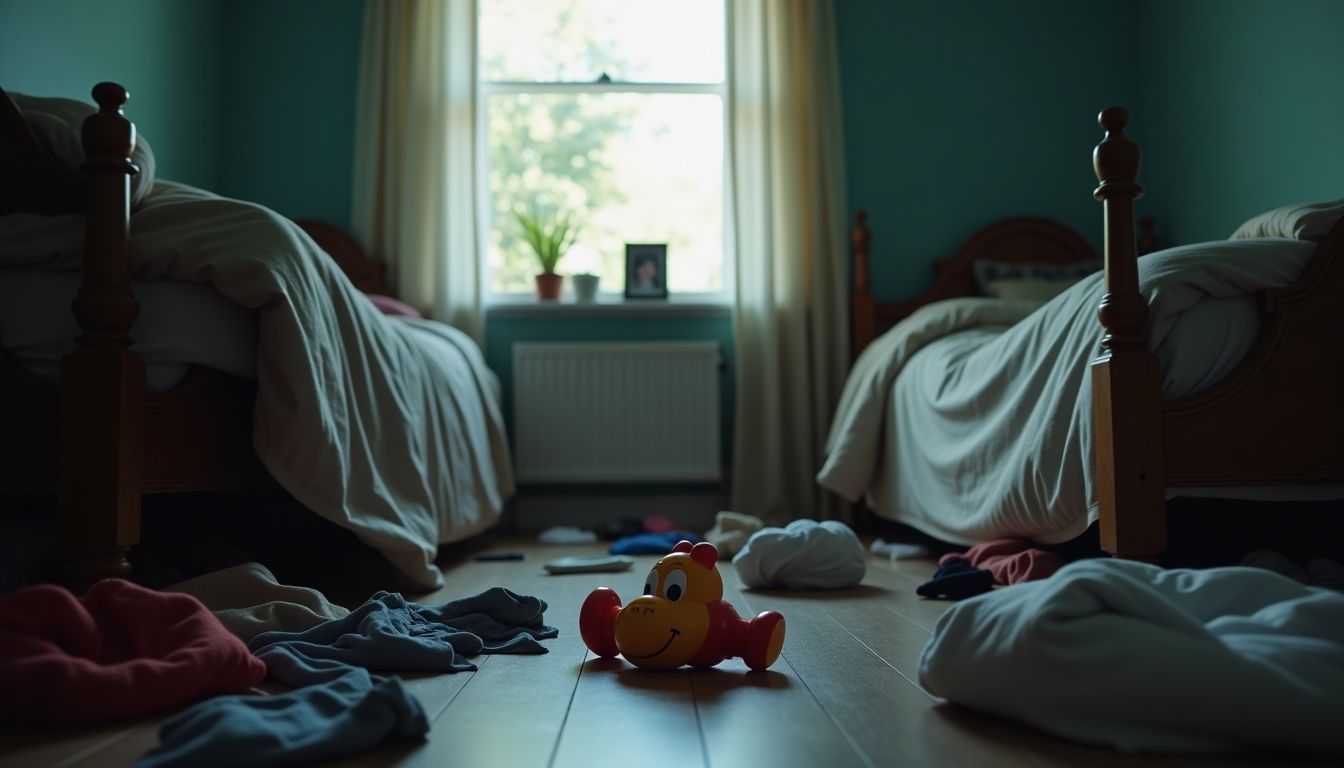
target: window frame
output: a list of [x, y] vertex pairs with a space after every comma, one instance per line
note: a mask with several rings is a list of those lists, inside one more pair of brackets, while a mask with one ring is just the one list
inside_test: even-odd
[[[732, 303], [735, 290], [735, 261], [731, 256], [731, 240], [728, 208], [730, 204], [730, 179], [728, 77], [729, 57], [726, 38], [724, 44], [724, 79], [718, 82], [638, 82], [605, 80], [605, 74], [591, 82], [563, 81], [494, 81], [483, 78], [479, 50], [477, 54], [476, 151], [478, 169], [477, 209], [478, 213], [478, 261], [481, 297], [486, 305], [505, 305], [535, 302], [535, 293], [528, 291], [497, 293], [491, 289], [489, 255], [492, 226], [493, 198], [489, 187], [488, 102], [491, 96], [533, 94], [544, 95], [590, 93], [595, 94], [632, 93], [718, 95], [723, 106], [721, 189], [722, 193], [721, 230], [722, 285], [719, 291], [669, 292], [668, 298], [652, 302], [647, 299], [625, 300], [622, 286], [604, 286], [598, 296], [598, 304], [699, 305], [727, 305]], [[562, 297], [561, 304], [573, 304]]]

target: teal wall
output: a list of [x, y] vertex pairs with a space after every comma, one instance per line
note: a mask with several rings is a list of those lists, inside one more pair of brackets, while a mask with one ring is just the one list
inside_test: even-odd
[[598, 315], [586, 314], [582, 308], [576, 308], [574, 317], [566, 317], [556, 313], [534, 316], [524, 313], [513, 314], [507, 311], [489, 314], [486, 329], [485, 357], [488, 366], [500, 376], [503, 385], [505, 418], [512, 427], [512, 347], [515, 342], [628, 341], [659, 341], [708, 340], [718, 342], [723, 352], [724, 368], [721, 384], [720, 413], [721, 417], [722, 455], [726, 463], [731, 458], [735, 384], [736, 380], [732, 323], [726, 314], [711, 316], [690, 316], [678, 313], [632, 315], [605, 313]]
[[213, 0], [0, 0], [0, 85], [25, 94], [75, 98], [92, 104], [90, 90], [96, 82], [110, 79], [124, 84], [132, 95], [125, 111], [137, 124], [155, 152], [158, 176], [209, 188], [217, 187], [220, 176], [220, 115], [221, 41], [217, 30], [223, 7]]
[[1137, 16], [1130, 4], [1092, 0], [838, 0], [836, 8], [850, 209], [868, 209], [873, 233], [873, 284], [879, 299], [894, 300], [915, 296], [932, 281], [931, 261], [950, 256], [972, 231], [997, 219], [1015, 215], [1040, 215], [1068, 224], [1099, 246], [1101, 209], [1090, 193], [1097, 184], [1089, 160], [1100, 133], [1094, 118], [1103, 107], [1136, 104], [1139, 90], [1135, 43]]
[[219, 191], [227, 196], [256, 201], [294, 218], [315, 218], [348, 229], [350, 220], [356, 90], [364, 2], [360, 0], [227, 0], [221, 29], [223, 37], [223, 161]]
[[154, 148], [160, 177], [185, 182], [230, 196], [261, 202], [293, 218], [318, 218], [344, 228], [349, 227], [356, 83], [363, 1], [357, 0], [0, 0], [0, 85], [19, 92], [90, 100], [89, 89], [100, 80], [118, 80], [133, 94], [125, 110]]
[[1142, 54], [1139, 60], [1142, 81], [1141, 114], [1145, 122], [1160, 129], [1146, 133], [1141, 181], [1147, 188], [1146, 202], [1172, 244], [1224, 238], [1244, 220], [1260, 212], [1289, 203], [1344, 198], [1344, 3], [1337, 0], [1150, 0], [1141, 6]]
[[[1344, 70], [1344, 3], [1331, 0], [1150, 0], [1130, 4], [1091, 0], [837, 0], [836, 5], [850, 208], [869, 210], [874, 231], [874, 285], [880, 299], [910, 298], [929, 284], [932, 260], [949, 256], [973, 229], [1008, 215], [1040, 215], [1060, 220], [1098, 244], [1101, 220], [1089, 158], [1098, 135], [1096, 111], [1116, 103], [1134, 108], [1133, 135], [1145, 145], [1145, 211], [1155, 214], [1167, 243], [1223, 236], [1248, 215], [1295, 200], [1338, 198], [1344, 171], [1344, 100], [1336, 95]], [[85, 98], [97, 79], [118, 79], [133, 91], [128, 110], [154, 145], [162, 175], [268, 205], [287, 215], [349, 225], [355, 95], [363, 1], [352, 0], [0, 0], [0, 84], [20, 91]], [[732, 362], [731, 322], [722, 316], [544, 317], [502, 315], [488, 321], [486, 358], [507, 384], [511, 377], [511, 344], [520, 340], [718, 339]], [[725, 420], [731, 417], [734, 376], [730, 366], [724, 385]]]

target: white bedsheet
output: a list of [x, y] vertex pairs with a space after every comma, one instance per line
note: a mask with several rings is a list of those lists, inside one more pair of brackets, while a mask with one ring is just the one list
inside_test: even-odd
[[[943, 540], [964, 544], [1004, 537], [1022, 537], [1053, 544], [1079, 536], [1096, 518], [1089, 363], [1096, 355], [1102, 331], [1095, 314], [1102, 294], [1102, 274], [1086, 278], [1044, 306], [987, 299], [959, 299], [924, 307], [872, 344], [858, 359], [844, 390], [828, 441], [828, 456], [817, 481], [853, 502], [864, 496], [877, 514], [912, 525]], [[1167, 343], [1184, 315], [1203, 300], [1238, 296], [1294, 282], [1315, 247], [1311, 242], [1265, 239], [1198, 244], [1152, 254], [1140, 260], [1140, 287], [1150, 303], [1149, 341], [1164, 367], [1164, 396], [1177, 397], [1211, 384], [1226, 367], [1224, 355], [1208, 353], [1215, 345], [1235, 350], [1237, 344], [1207, 344], [1188, 352]]]
[[[206, 282], [234, 303], [257, 312], [259, 337], [256, 366], [258, 393], [254, 417], [254, 446], [269, 472], [306, 507], [359, 535], [420, 586], [436, 588], [443, 577], [433, 562], [438, 545], [480, 532], [496, 521], [514, 486], [506, 436], [498, 402], [498, 383], [471, 339], [449, 327], [428, 321], [411, 322], [382, 316], [298, 226], [262, 206], [223, 198], [183, 185], [160, 181], [131, 218], [131, 259], [135, 278]], [[81, 261], [83, 217], [15, 214], [0, 218], [0, 267], [52, 270], [75, 270]]]
[[[230, 301], [207, 284], [160, 279], [133, 281], [133, 290], [141, 310], [131, 331], [131, 351], [145, 363], [147, 390], [162, 393], [175, 387], [196, 364], [254, 381], [256, 377], [257, 314]], [[23, 369], [50, 383], [58, 382], [62, 357], [74, 351], [79, 328], [70, 307], [82, 279], [80, 272], [59, 272], [30, 269], [7, 269], [0, 273], [0, 349]]]
[[1009, 587], [957, 603], [941, 618], [919, 661], [919, 682], [932, 693], [966, 706], [1020, 720], [1053, 734], [1128, 751], [1223, 752], [1255, 747], [1344, 753], [1344, 594], [1302, 585], [1276, 573], [1250, 568], [1166, 571], [1143, 563], [1102, 559], [1073, 562], [1048, 579]]

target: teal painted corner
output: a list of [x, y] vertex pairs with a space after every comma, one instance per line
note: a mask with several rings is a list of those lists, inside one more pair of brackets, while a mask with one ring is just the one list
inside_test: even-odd
[[98, 0], [0, 0], [0, 86], [29, 95], [64, 97], [92, 103], [91, 90], [95, 83], [109, 79], [123, 84], [131, 94], [125, 110], [155, 152], [158, 176], [216, 190], [220, 179], [221, 118], [225, 107], [219, 96], [223, 42], [218, 32], [224, 6], [212, 0], [124, 0], [115, 3]]

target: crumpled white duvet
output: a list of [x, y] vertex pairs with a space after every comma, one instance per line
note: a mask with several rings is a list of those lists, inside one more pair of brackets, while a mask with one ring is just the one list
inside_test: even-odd
[[[1063, 542], [1081, 534], [1096, 517], [1089, 362], [1097, 355], [1102, 331], [1096, 313], [1103, 292], [1101, 272], [1079, 282], [1045, 305], [978, 298], [956, 299], [925, 306], [869, 346], [857, 360], [844, 389], [827, 443], [828, 457], [816, 480], [852, 502], [864, 496], [878, 515], [903, 522], [950, 542], [968, 544], [1004, 537], [1022, 537], [1045, 543]], [[1164, 347], [1180, 315], [1206, 297], [1232, 297], [1293, 283], [1314, 250], [1314, 243], [1273, 238], [1206, 243], [1167, 250], [1139, 259], [1140, 290], [1150, 302], [1149, 343], [1164, 363], [1190, 356], [1197, 351]], [[1193, 389], [1193, 382], [1166, 380], [1163, 389]], [[1208, 376], [1195, 365], [1186, 377]], [[928, 365], [916, 365], [926, 354]]]
[[1250, 568], [1166, 571], [1144, 563], [1106, 559], [1075, 562], [1046, 580], [1012, 586], [957, 603], [941, 618], [919, 661], [920, 683], [932, 693], [962, 705], [1016, 719], [1053, 734], [1128, 751], [1216, 752], [1262, 747], [1344, 754], [1344, 594], [1302, 585], [1276, 573]]
[[[134, 277], [207, 282], [233, 302], [257, 311], [259, 326], [254, 444], [261, 460], [276, 480], [310, 510], [358, 534], [419, 586], [441, 587], [442, 575], [433, 562], [439, 544], [476, 534], [495, 522], [514, 485], [506, 435], [498, 401], [498, 383], [470, 338], [444, 324], [385, 317], [349, 283], [338, 267], [296, 224], [263, 207], [160, 180], [131, 218], [130, 252]], [[0, 266], [73, 271], [82, 263], [83, 215], [14, 214], [0, 218]]]

